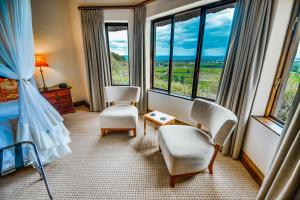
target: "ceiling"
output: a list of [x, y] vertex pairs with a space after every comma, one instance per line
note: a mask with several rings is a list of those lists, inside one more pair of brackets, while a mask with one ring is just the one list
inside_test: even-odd
[[79, 6], [128, 6], [135, 5], [145, 1], [146, 0], [77, 0]]

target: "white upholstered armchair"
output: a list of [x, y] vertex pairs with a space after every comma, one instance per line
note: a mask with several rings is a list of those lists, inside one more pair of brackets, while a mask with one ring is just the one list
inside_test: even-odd
[[[213, 164], [219, 150], [229, 136], [232, 132], [237, 122], [237, 119], [234, 113], [227, 109], [215, 103], [200, 99], [196, 99], [193, 104], [190, 116], [192, 120], [196, 121], [198, 125], [198, 128], [190, 126], [176, 125], [169, 125], [160, 127], [158, 138], [160, 149], [162, 153], [171, 177], [170, 182], [171, 187], [175, 187], [176, 178], [180, 176], [187, 176], [194, 175], [207, 168], [209, 169], [210, 174], [213, 174]], [[202, 130], [201, 126], [205, 127], [209, 131], [207, 132]]]
[[139, 102], [140, 94], [140, 88], [133, 86], [110, 86], [104, 88], [104, 96], [106, 104], [114, 104], [104, 109], [100, 114], [100, 121], [101, 135], [104, 137], [107, 131], [113, 131], [132, 130], [135, 137], [138, 124], [138, 110], [135, 106], [135, 103]]

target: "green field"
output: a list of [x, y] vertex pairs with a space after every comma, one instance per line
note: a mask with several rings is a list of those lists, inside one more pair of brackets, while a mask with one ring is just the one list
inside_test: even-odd
[[115, 85], [129, 85], [129, 72], [128, 61], [124, 58], [126, 57], [117, 54], [113, 52], [111, 52], [110, 57], [111, 66], [112, 80], [112, 84]]
[[290, 72], [288, 80], [281, 100], [280, 99], [278, 103], [279, 108], [277, 113], [275, 113], [275, 116], [279, 118], [280, 120], [285, 121], [286, 121], [287, 117], [295, 96], [297, 92], [300, 82], [300, 61], [295, 61], [292, 67], [292, 71]]
[[[201, 66], [199, 75], [200, 77], [198, 85], [197, 96], [205, 97], [206, 98], [215, 99], [218, 90], [219, 82], [221, 75], [223, 62], [217, 62], [211, 61], [209, 62], [204, 62]], [[172, 77], [171, 92], [178, 94], [187, 96], [191, 96], [193, 80], [194, 72], [194, 62], [188, 61], [178, 61], [173, 63], [172, 73]], [[167, 90], [168, 82], [168, 62], [157, 62], [155, 68], [154, 87], [162, 89]]]

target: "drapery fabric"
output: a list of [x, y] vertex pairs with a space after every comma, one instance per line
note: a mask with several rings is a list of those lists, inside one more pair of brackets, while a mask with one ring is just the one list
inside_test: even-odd
[[87, 75], [89, 88], [90, 102], [90, 111], [101, 111], [105, 109], [104, 92], [104, 87], [111, 85], [111, 77], [109, 64], [108, 49], [106, 41], [105, 28], [103, 17], [103, 10], [81, 10], [81, 20], [82, 24], [83, 38], [85, 53], [85, 57], [87, 69]]
[[19, 102], [19, 117], [16, 141], [18, 142], [28, 140], [33, 141], [36, 145], [39, 151], [41, 158], [44, 163], [50, 162], [71, 153], [68, 143], [70, 142], [69, 132], [64, 126], [62, 117], [57, 112], [41, 95], [34, 84], [32, 84], [32, 78], [34, 74], [34, 46], [30, 0], [0, 0], [0, 76], [6, 77], [12, 79], [18, 80]]
[[134, 17], [133, 48], [133, 56], [132, 77], [132, 84], [135, 86], [139, 86], [141, 89], [141, 95], [139, 105], [139, 111], [142, 115], [143, 114], [147, 112], [147, 98], [146, 79], [145, 58], [145, 32], [146, 14], [146, 10], [145, 6], [139, 6], [135, 8], [134, 9]]
[[230, 155], [235, 159], [239, 158], [245, 131], [252, 107], [260, 76], [272, 24], [273, 6], [273, 0], [250, 0], [239, 0], [236, 5], [234, 17], [234, 24], [232, 28], [231, 39], [226, 60], [223, 79], [221, 83], [217, 102], [233, 111], [237, 115], [239, 122], [234, 132], [222, 149], [222, 153], [225, 155]]
[[266, 177], [263, 182], [257, 198], [258, 199], [300, 199], [300, 103], [300, 87], [298, 93], [294, 100], [293, 105], [290, 110], [288, 118], [281, 136], [277, 151], [274, 158], [271, 166]]

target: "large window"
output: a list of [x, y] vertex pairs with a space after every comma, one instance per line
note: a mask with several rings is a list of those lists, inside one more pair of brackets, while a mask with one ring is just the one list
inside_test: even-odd
[[109, 57], [111, 72], [112, 85], [129, 85], [129, 76], [128, 43], [128, 25], [125, 23], [106, 23], [106, 34], [109, 52]]
[[300, 7], [298, 2], [297, 11], [293, 13], [292, 19], [290, 24], [282, 54], [280, 63], [274, 83], [270, 98], [269, 105], [267, 109], [266, 115], [274, 119], [278, 122], [284, 124], [287, 119], [290, 110], [296, 95], [299, 93], [300, 77], [300, 47], [299, 43], [300, 37], [300, 28], [299, 21], [296, 19], [300, 17], [299, 9]]
[[152, 88], [156, 89], [163, 90], [169, 94], [191, 98], [200, 97], [213, 100], [216, 99], [226, 57], [228, 44], [229, 43], [235, 3], [232, 1], [226, 1], [226, 3], [222, 2], [204, 6], [199, 8], [165, 17], [160, 19], [154, 20], [152, 24]]

